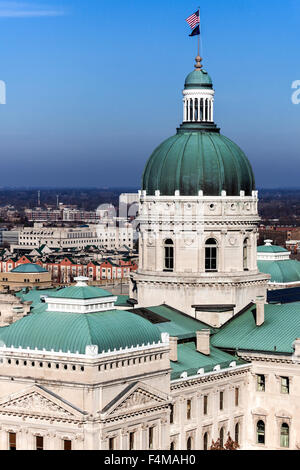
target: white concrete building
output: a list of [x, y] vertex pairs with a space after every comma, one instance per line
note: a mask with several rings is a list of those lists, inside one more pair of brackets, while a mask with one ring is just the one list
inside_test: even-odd
[[19, 243], [11, 245], [11, 249], [22, 249], [26, 248], [31, 249], [38, 248], [43, 245], [47, 245], [50, 248], [61, 248], [65, 249], [72, 248], [82, 249], [88, 245], [94, 245], [100, 248], [111, 250], [118, 249], [125, 245], [132, 249], [133, 241], [133, 229], [131, 225], [127, 223], [124, 227], [120, 227], [115, 224], [109, 225], [100, 223], [98, 224], [90, 224], [86, 226], [74, 228], [48, 227], [37, 226], [33, 227], [26, 227], [19, 231]]

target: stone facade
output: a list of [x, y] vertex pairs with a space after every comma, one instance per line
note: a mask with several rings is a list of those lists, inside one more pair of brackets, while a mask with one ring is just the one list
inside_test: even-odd
[[[208, 197], [201, 194], [197, 197], [188, 196], [182, 197], [179, 192], [172, 197], [160, 196], [158, 191], [155, 196], [148, 196], [141, 191], [139, 217], [140, 230], [139, 267], [131, 285], [131, 296], [136, 297], [139, 306], [152, 305], [154, 299], [157, 304], [166, 303], [187, 313], [214, 326], [220, 325], [251, 302], [259, 295], [265, 295], [269, 276], [259, 273], [257, 266], [257, 226], [259, 219], [257, 208], [258, 201], [256, 191], [250, 198], [241, 193], [240, 197], [228, 197], [224, 191], [221, 197]], [[209, 240], [216, 240], [216, 265], [211, 270], [206, 267], [206, 245]], [[171, 269], [166, 268], [166, 240], [171, 240], [173, 244], [173, 265]], [[211, 306], [211, 304], [232, 306], [227, 313], [221, 315], [215, 312], [207, 313], [205, 305]]]

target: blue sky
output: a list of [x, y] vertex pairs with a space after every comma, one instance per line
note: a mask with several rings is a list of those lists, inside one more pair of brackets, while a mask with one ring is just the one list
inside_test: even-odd
[[[188, 36], [190, 30], [184, 19], [197, 8], [198, 4], [184, 0], [114, 0], [27, 0], [20, 2], [0, 1], [1, 80], [5, 81], [7, 88], [7, 104], [0, 107], [1, 186], [64, 186], [77, 187], [139, 186], [144, 165], [155, 147], [164, 139], [174, 134], [182, 119], [182, 89], [185, 77], [192, 69], [196, 50], [196, 40]], [[200, 2], [202, 23], [203, 63], [213, 79], [216, 92], [215, 119], [222, 132], [241, 146], [253, 165], [258, 187], [299, 187], [299, 141], [300, 105], [291, 104], [292, 82], [300, 79], [299, 54], [300, 0], [214, 0], [214, 2]]]

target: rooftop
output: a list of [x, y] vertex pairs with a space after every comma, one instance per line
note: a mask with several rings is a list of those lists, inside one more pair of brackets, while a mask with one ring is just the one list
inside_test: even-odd
[[239, 314], [223, 326], [212, 338], [212, 345], [219, 348], [233, 350], [247, 350], [265, 352], [292, 354], [293, 350], [293, 342], [300, 337], [300, 302], [296, 302], [285, 304], [265, 304], [265, 323], [259, 327], [256, 326], [255, 316], [256, 312], [256, 305], [253, 305], [243, 313]]
[[200, 369], [204, 369], [204, 373], [211, 372], [216, 365], [220, 365], [221, 369], [228, 368], [231, 363], [235, 361], [237, 365], [241, 365], [246, 364], [246, 362], [237, 358], [214, 347], [211, 347], [210, 354], [209, 356], [197, 352], [195, 342], [186, 342], [188, 343], [178, 344], [178, 362], [171, 362], [172, 371], [171, 376], [172, 380], [175, 380], [179, 378], [183, 372], [187, 372], [188, 376], [195, 376]]
[[27, 274], [34, 273], [47, 273], [48, 271], [41, 266], [37, 264], [29, 263], [24, 263], [26, 264], [21, 264], [19, 265], [10, 272], [17, 273], [29, 273]]
[[98, 347], [99, 353], [125, 348], [157, 343], [161, 340], [160, 331], [148, 321], [127, 311], [115, 310], [92, 313], [77, 314], [64, 312], [47, 311], [47, 304], [40, 303], [35, 306], [29, 315], [6, 327], [0, 328], [0, 341], [7, 347], [35, 349], [60, 352], [85, 354], [87, 346], [94, 345]]

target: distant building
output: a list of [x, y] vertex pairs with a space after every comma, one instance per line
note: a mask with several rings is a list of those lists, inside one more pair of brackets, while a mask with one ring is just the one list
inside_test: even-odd
[[272, 277], [270, 278], [268, 289], [277, 289], [295, 287], [300, 287], [300, 261], [290, 259], [290, 252], [282, 247], [274, 245], [272, 245], [272, 240], [265, 240], [265, 246], [259, 246], [257, 250], [258, 251], [257, 262], [260, 272], [268, 274]]
[[19, 239], [20, 231], [18, 230], [11, 230], [9, 231], [3, 231], [2, 234], [2, 245], [8, 245], [6, 246], [16, 245], [19, 243]]
[[[128, 279], [131, 272], [137, 271], [137, 266], [133, 261], [124, 259], [119, 260], [105, 259], [101, 261], [91, 260], [86, 262], [82, 260], [74, 258], [71, 256], [57, 257], [57, 260], [49, 259], [43, 260], [43, 258], [38, 260], [33, 256], [25, 255], [20, 258], [9, 258], [0, 261], [0, 273], [4, 274], [0, 280], [0, 286], [2, 280], [5, 286], [7, 286], [8, 278], [7, 273], [16, 272], [13, 270], [18, 269], [18, 273], [23, 269], [27, 270], [26, 265], [32, 266], [33, 264], [47, 271], [53, 283], [64, 284], [72, 283], [77, 276], [87, 276], [90, 281], [102, 281], [109, 280]], [[35, 278], [33, 286], [38, 285]]]
[[133, 227], [129, 224], [123, 227], [111, 226], [107, 224], [89, 225], [82, 227], [72, 228], [50, 227], [26, 227], [17, 232], [6, 232], [7, 242], [9, 233], [11, 235], [11, 250], [30, 249], [38, 248], [42, 245], [46, 245], [50, 248], [59, 248], [72, 249], [70, 248], [82, 249], [87, 245], [94, 245], [99, 248], [113, 250], [117, 250], [125, 245], [132, 249], [133, 245]]
[[39, 265], [37, 264], [28, 263], [24, 264], [21, 264], [16, 267], [10, 271], [0, 276], [0, 290], [19, 290], [23, 288], [31, 288], [35, 287], [45, 288], [49, 288], [52, 286], [51, 275], [48, 271]]

